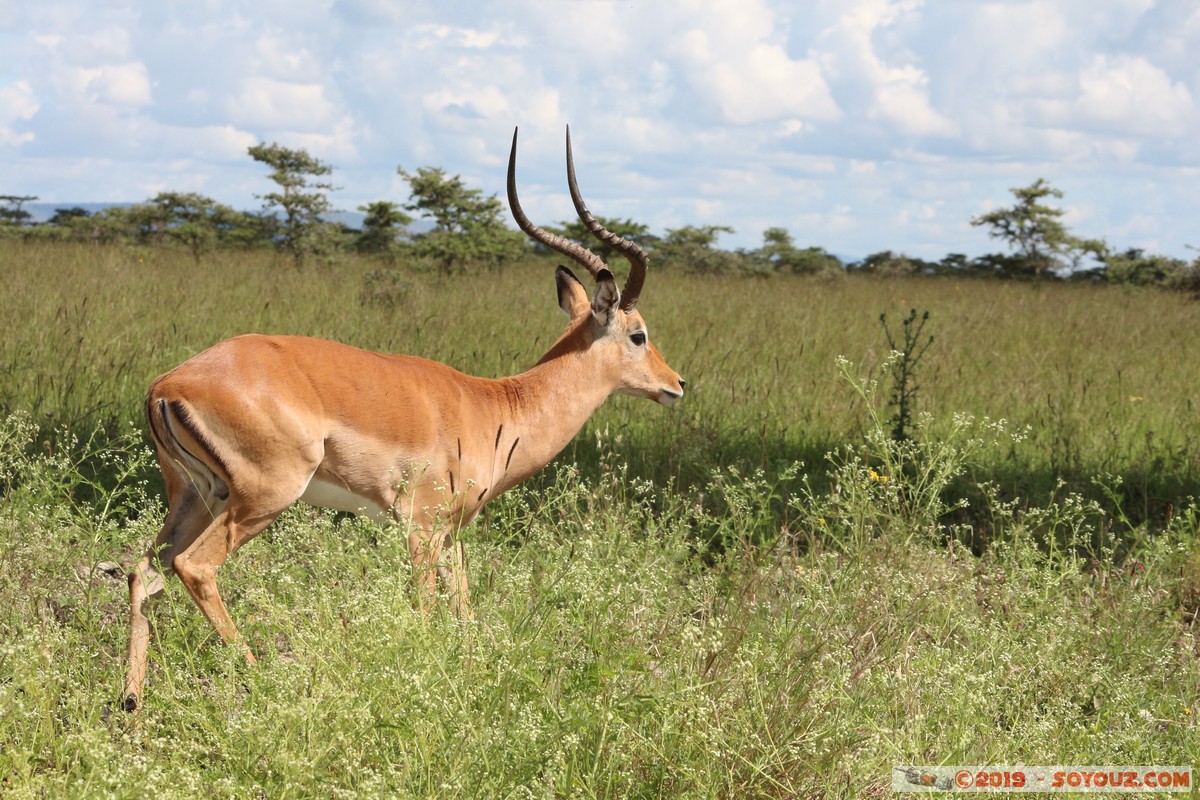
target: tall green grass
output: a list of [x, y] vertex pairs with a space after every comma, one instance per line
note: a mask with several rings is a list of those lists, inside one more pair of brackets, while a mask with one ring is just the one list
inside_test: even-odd
[[[975, 477], [997, 483], [1010, 498], [1045, 504], [1064, 480], [1069, 488], [1108, 502], [1091, 484], [1094, 476], [1115, 476], [1123, 513], [1160, 526], [1177, 503], [1200, 487], [1200, 336], [1200, 304], [1178, 295], [1130, 288], [972, 280], [697, 276], [651, 270], [641, 307], [666, 358], [690, 382], [686, 403], [668, 411], [622, 396], [609, 401], [566, 455], [586, 468], [595, 461], [595, 430], [621, 437], [635, 473], [694, 486], [713, 464], [774, 471], [796, 459], [816, 466], [832, 448], [860, 439], [868, 412], [840, 379], [837, 358], [846, 356], [867, 377], [877, 377], [889, 353], [879, 314], [898, 319], [914, 308], [930, 313], [927, 329], [937, 339], [920, 366], [918, 412], [932, 413], [934, 434], [958, 413], [1004, 420], [1030, 431], [1025, 441], [978, 464]], [[226, 336], [250, 331], [306, 334], [331, 338], [372, 349], [426, 355], [476, 375], [514, 374], [535, 362], [561, 330], [550, 262], [449, 278], [416, 271], [399, 276], [406, 287], [395, 304], [370, 302], [368, 274], [378, 265], [355, 259], [299, 272], [269, 253], [218, 253], [197, 267], [185, 254], [165, 250], [0, 243], [5, 278], [0, 307], [10, 331], [0, 342], [0, 414], [27, 410], [44, 431], [140, 428], [143, 394], [152, 378]]]
[[[653, 338], [688, 381], [688, 397], [670, 410], [621, 396], [610, 401], [557, 463], [536, 479], [496, 500], [467, 535], [476, 620], [412, 612], [404, 531], [296, 507], [222, 568], [222, 592], [261, 664], [247, 669], [234, 648], [224, 648], [176, 580], [150, 612], [155, 628], [145, 706], [135, 722], [118, 709], [128, 622], [123, 567], [153, 539], [164, 514], [139, 414], [151, 378], [221, 338], [248, 330], [315, 334], [381, 350], [418, 352], [479, 374], [510, 374], [535, 361], [562, 328], [547, 264], [445, 279], [419, 272], [372, 282], [368, 261], [297, 271], [266, 256], [222, 254], [200, 266], [161, 251], [0, 246], [6, 280], [0, 303], [11, 328], [0, 349], [0, 795], [7, 797], [854, 797], [886, 795], [894, 768], [917, 764], [1200, 764], [1200, 510], [1195, 503], [1198, 423], [1192, 398], [1200, 369], [1195, 303], [1157, 292], [967, 281], [702, 277], [651, 271], [642, 307]], [[922, 362], [915, 436], [899, 443], [888, 436], [888, 359], [879, 313], [896, 317], [927, 309], [936, 342]], [[391, 304], [371, 294], [404, 283]]]
[[[125, 581], [107, 560], [150, 539], [163, 511], [131, 474], [113, 493], [142, 514], [72, 508], [61, 499], [76, 476], [59, 456], [24, 456], [31, 425], [15, 417], [5, 422], [2, 453], [10, 493], [0, 509], [0, 786], [6, 797], [596, 797], [859, 797], [885, 794], [895, 768], [915, 764], [1200, 764], [1200, 642], [1195, 627], [1200, 570], [1197, 508], [1175, 518], [1164, 535], [1138, 545], [1133, 569], [1104, 556], [1044, 551], [1033, 532], [1048, 520], [1014, 514], [982, 558], [927, 529], [935, 510], [891, 517], [873, 507], [880, 482], [873, 466], [844, 468], [838, 497], [790, 497], [805, 521], [762, 548], [763, 505], [776, 490], [766, 477], [714, 469], [702, 491], [726, 498], [719, 512], [708, 511], [699, 493], [681, 493], [634, 476], [605, 452], [596, 481], [560, 465], [538, 490], [522, 487], [498, 499], [469, 537], [477, 619], [466, 621], [412, 611], [404, 531], [295, 507], [221, 571], [227, 602], [261, 661], [252, 669], [217, 639], [176, 580], [152, 612], [156, 627], [146, 705], [134, 721], [118, 709], [127, 628]], [[720, 553], [698, 553], [693, 531], [708, 527], [728, 530], [730, 541]], [[1043, 511], [1059, 526], [1086, 527], [1081, 500]], [[130, 443], [105, 455], [145, 464], [149, 453]], [[951, 442], [939, 459], [970, 455]]]

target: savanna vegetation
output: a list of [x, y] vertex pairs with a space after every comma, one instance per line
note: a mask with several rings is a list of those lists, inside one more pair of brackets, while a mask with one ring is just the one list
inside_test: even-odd
[[[408, 203], [367, 203], [359, 231], [330, 223], [332, 167], [302, 151], [262, 143], [249, 151], [274, 184], [258, 213], [239, 212], [201, 195], [165, 192], [144, 203], [97, 212], [66, 208], [36, 226], [23, 208], [34, 196], [0, 196], [0, 312], [10, 324], [0, 343], [0, 795], [18, 797], [339, 797], [849, 797], [885, 795], [904, 766], [951, 764], [1200, 765], [1200, 511], [1198, 265], [1073, 236], [1045, 180], [1013, 191], [1015, 204], [971, 219], [1006, 245], [1008, 253], [928, 262], [887, 251], [850, 264], [771, 227], [755, 251], [720, 250], [720, 224], [654, 233], [635, 220], [602, 220], [651, 251], [652, 270], [641, 308], [667, 358], [688, 380], [688, 397], [671, 410], [614, 397], [547, 471], [494, 502], [467, 535], [476, 619], [412, 611], [404, 530], [296, 507], [223, 567], [223, 594], [261, 663], [248, 669], [234, 648], [222, 648], [177, 581], [151, 613], [157, 628], [145, 709], [134, 718], [118, 709], [128, 622], [124, 573], [160, 527], [165, 511], [140, 412], [150, 379], [218, 340], [245, 331], [311, 334], [378, 350], [422, 354], [479, 375], [512, 374], [532, 364], [560, 331], [550, 261], [506, 226], [501, 202], [432, 166], [398, 171], [412, 190]], [[576, 221], [553, 230], [587, 241]]]
[[[360, 227], [333, 223], [333, 167], [301, 149], [259, 142], [247, 154], [266, 168], [275, 189], [258, 196], [264, 203], [258, 212], [238, 211], [201, 194], [165, 191], [142, 203], [107, 206], [94, 213], [80, 207], [60, 208], [48, 219], [37, 223], [25, 206], [39, 199], [32, 195], [0, 195], [0, 238], [40, 241], [113, 242], [188, 250], [198, 265], [203, 254], [216, 250], [272, 249], [284, 255], [298, 267], [311, 260], [328, 262], [347, 252], [369, 254], [391, 266], [399, 260], [431, 264], [447, 274], [483, 267], [499, 268], [520, 260], [527, 252], [526, 240], [507, 226], [501, 201], [437, 167], [396, 168], [411, 192], [407, 203], [379, 200], [359, 205]], [[953, 252], [934, 262], [887, 249], [848, 263], [818, 246], [798, 246], [789, 230], [775, 225], [763, 231], [761, 247], [731, 251], [719, 247], [719, 237], [735, 230], [722, 224], [688, 225], [658, 234], [637, 220], [597, 217], [606, 228], [635, 241], [652, 254], [656, 264], [697, 273], [733, 273], [766, 277], [779, 274], [833, 274], [849, 271], [888, 275], [943, 275], [1072, 280], [1155, 286], [1200, 295], [1200, 257], [1189, 261], [1074, 235], [1064, 223], [1065, 210], [1054, 204], [1064, 193], [1040, 177], [1027, 187], [1012, 187], [1013, 206], [995, 208], [968, 221], [1006, 245], [1007, 252], [971, 257]], [[609, 248], [593, 239], [579, 220], [569, 220], [546, 229], [582, 243], [607, 260]], [[411, 212], [417, 214], [424, 227], [414, 231]], [[380, 273], [381, 282], [395, 281], [394, 276]]]
[[263, 249], [173, 247], [10, 239], [0, 242], [0, 312], [9, 323], [0, 343], [0, 793], [7, 797], [852, 797], [888, 795], [896, 767], [945, 764], [1200, 765], [1200, 515], [1195, 498], [1200, 486], [1200, 306], [1186, 294], [1096, 283], [893, 276], [841, 270], [753, 279], [737, 269], [699, 273], [652, 263], [641, 306], [653, 338], [688, 381], [688, 396], [670, 410], [622, 396], [611, 399], [544, 474], [495, 501], [467, 535], [476, 619], [412, 611], [404, 531], [297, 506], [222, 568], [222, 594], [261, 662], [248, 669], [234, 648], [223, 648], [176, 580], [151, 612], [155, 627], [145, 708], [133, 719], [118, 708], [128, 627], [124, 570], [153, 538], [165, 514], [140, 411], [149, 380], [219, 339], [244, 331], [306, 333], [380, 350], [423, 354], [479, 375], [511, 374], [533, 363], [560, 331], [550, 260], [529, 252], [479, 276], [445, 271], [436, 260], [384, 260], [371, 252], [295, 260]]

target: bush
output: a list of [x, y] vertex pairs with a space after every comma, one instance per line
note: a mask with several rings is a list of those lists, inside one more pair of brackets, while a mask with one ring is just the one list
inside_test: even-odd
[[367, 273], [363, 279], [363, 285], [360, 295], [360, 302], [364, 305], [378, 306], [391, 309], [404, 304], [413, 288], [412, 283], [405, 279], [403, 273], [399, 270], [387, 268], [377, 268]]

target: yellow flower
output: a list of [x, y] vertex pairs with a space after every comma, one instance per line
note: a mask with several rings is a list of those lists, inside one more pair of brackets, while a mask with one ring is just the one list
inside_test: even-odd
[[888, 477], [877, 472], [869, 468], [868, 472], [868, 476], [871, 481], [878, 482], [884, 484], [888, 483]]

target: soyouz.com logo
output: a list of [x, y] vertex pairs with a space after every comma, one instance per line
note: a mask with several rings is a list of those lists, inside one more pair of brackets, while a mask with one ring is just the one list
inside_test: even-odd
[[915, 766], [911, 767], [896, 767], [893, 771], [892, 789], [897, 792], [1050, 792], [1075, 793], [1190, 792], [1192, 788], [1192, 768], [1179, 766]]

